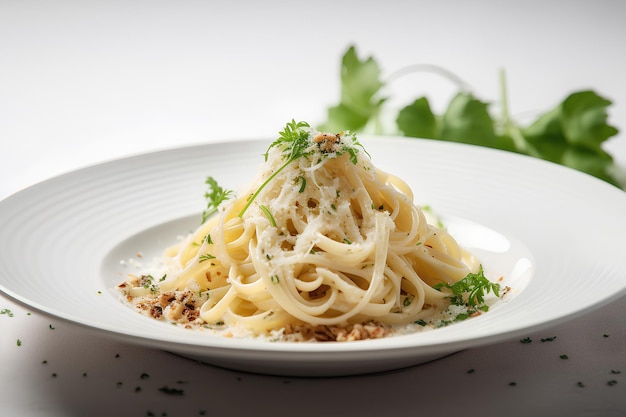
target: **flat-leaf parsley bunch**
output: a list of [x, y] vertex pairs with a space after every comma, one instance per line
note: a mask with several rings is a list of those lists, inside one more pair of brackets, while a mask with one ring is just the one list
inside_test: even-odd
[[[615, 185], [619, 184], [613, 173], [613, 157], [600, 146], [608, 139], [617, 134], [618, 130], [607, 123], [607, 108], [612, 102], [590, 90], [580, 91], [572, 93], [553, 109], [542, 114], [531, 123], [525, 126], [517, 125], [509, 114], [503, 73], [501, 78], [502, 112], [496, 117], [490, 113], [488, 104], [463, 89], [453, 97], [444, 113], [438, 115], [433, 112], [427, 97], [417, 98], [399, 111], [395, 120], [397, 132], [405, 136], [444, 140], [472, 144], [511, 151], [547, 160], [585, 172]], [[381, 79], [381, 70], [377, 62], [371, 57], [361, 60], [357, 55], [355, 47], [351, 46], [343, 56], [341, 64], [341, 94], [339, 103], [328, 109], [327, 120], [319, 129], [326, 131], [337, 131], [342, 130], [361, 131], [367, 126], [373, 124], [379, 125], [382, 108], [388, 97], [381, 97], [381, 90], [387, 83]], [[454, 75], [438, 67], [438, 72], [458, 81]], [[432, 66], [421, 66], [431, 69], [436, 68]]]

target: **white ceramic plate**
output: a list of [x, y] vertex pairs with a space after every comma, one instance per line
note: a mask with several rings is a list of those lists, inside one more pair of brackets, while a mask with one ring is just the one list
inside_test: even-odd
[[269, 141], [239, 141], [156, 152], [102, 164], [51, 179], [0, 201], [0, 291], [35, 310], [123, 341], [163, 349], [225, 367], [247, 371], [287, 375], [342, 375], [389, 370], [416, 364], [464, 349], [506, 340], [571, 319], [626, 293], [626, 257], [623, 249], [626, 230], [626, 192], [567, 168], [514, 154], [465, 145], [427, 140], [377, 137], [361, 139], [378, 167], [402, 177], [412, 186], [417, 204], [428, 204], [443, 215], [450, 232], [464, 245], [479, 255], [492, 279], [502, 274], [513, 291], [485, 315], [433, 331], [384, 339], [345, 343], [319, 343], [297, 344], [222, 338], [176, 327], [144, 317], [120, 302], [113, 290], [125, 271], [119, 261], [133, 257], [139, 251], [149, 258], [197, 226], [204, 204], [204, 179], [211, 174], [226, 188], [241, 189], [255, 174]]

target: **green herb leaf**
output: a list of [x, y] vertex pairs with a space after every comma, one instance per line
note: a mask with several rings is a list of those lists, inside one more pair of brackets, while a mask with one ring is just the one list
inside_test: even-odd
[[608, 171], [613, 162], [612, 157], [601, 148], [601, 144], [609, 138], [617, 134], [617, 129], [607, 123], [607, 116], [606, 108], [612, 103], [591, 91], [582, 91], [571, 94], [560, 104], [553, 109], [543, 114], [532, 124], [520, 131], [529, 144], [528, 154], [573, 168], [593, 175], [611, 183], [616, 184], [615, 180]]
[[440, 137], [440, 128], [436, 117], [432, 111], [427, 98], [423, 97], [416, 100], [411, 104], [400, 110], [396, 122], [401, 132], [406, 136], [433, 139]]
[[212, 214], [217, 211], [219, 205], [230, 198], [233, 192], [232, 190], [223, 189], [217, 182], [214, 178], [210, 176], [206, 178], [205, 182], [208, 186], [207, 190], [204, 195], [207, 202], [207, 208], [203, 211], [202, 215], [202, 219], [201, 223], [204, 223], [210, 216]]
[[340, 75], [341, 73], [341, 96], [339, 104], [329, 108], [327, 122], [321, 126], [320, 130], [332, 132], [347, 130], [359, 130], [365, 127], [369, 120], [377, 116], [385, 99], [376, 97], [378, 93], [384, 85], [380, 78], [381, 71], [377, 62], [371, 56], [360, 61], [355, 47], [351, 46], [342, 57]]
[[616, 128], [607, 124], [608, 115], [605, 109], [612, 103], [607, 99], [601, 97], [592, 91], [580, 91], [567, 97], [562, 104], [562, 123], [564, 132], [568, 142], [595, 151], [601, 151], [600, 147], [602, 143], [612, 136], [616, 135], [618, 132]]
[[442, 118], [442, 123], [440, 139], [464, 143], [474, 143], [479, 142], [483, 145], [493, 147], [496, 142], [496, 137], [493, 120], [490, 115], [488, 109], [488, 104], [477, 99], [469, 93], [458, 93], [452, 100]]

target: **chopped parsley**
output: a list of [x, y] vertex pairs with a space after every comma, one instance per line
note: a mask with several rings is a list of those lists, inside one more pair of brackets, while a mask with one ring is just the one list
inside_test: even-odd
[[208, 260], [215, 259], [216, 257], [208, 253], [207, 254], [199, 256], [199, 262], [201, 263]]
[[2, 309], [1, 311], [0, 309], [0, 314], [3, 315], [7, 315], [9, 317], [14, 317], [14, 316], [13, 312], [9, 309]]
[[298, 192], [301, 193], [303, 193], [306, 187], [306, 178], [303, 176], [301, 176], [299, 177], [301, 184]]
[[181, 396], [184, 394], [184, 390], [173, 388], [166, 386], [164, 386], [158, 389], [158, 390], [163, 393], [170, 395], [177, 395]]
[[[157, 284], [155, 282], [154, 283], [155, 279], [152, 275], [144, 275], [143, 277], [142, 275], [140, 282], [142, 287], [149, 290], [152, 294], [156, 294], [157, 293], [159, 288]], [[165, 280], [166, 276], [167, 275], [163, 275], [159, 280], [158, 282], [161, 282]]]

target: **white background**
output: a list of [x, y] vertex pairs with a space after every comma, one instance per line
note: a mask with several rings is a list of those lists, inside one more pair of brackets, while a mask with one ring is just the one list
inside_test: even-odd
[[[339, 99], [339, 64], [343, 52], [354, 43], [361, 57], [373, 55], [383, 69], [383, 77], [411, 64], [435, 64], [451, 70], [469, 84], [477, 96], [499, 108], [499, 69], [506, 70], [511, 112], [522, 120], [552, 107], [574, 90], [591, 89], [612, 100], [609, 121], [622, 131], [605, 146], [621, 165], [626, 164], [626, 23], [626, 3], [618, 1], [326, 1], [60, 1], [0, 0], [0, 199], [49, 177], [84, 166], [150, 150], [247, 137], [272, 137], [291, 118], [323, 122], [326, 108]], [[4, 416], [83, 415], [180, 415], [229, 415], [228, 411], [300, 415], [389, 415], [390, 408], [405, 416], [441, 410], [460, 414], [482, 409], [488, 415], [553, 415], [560, 410], [569, 415], [622, 415], [626, 410], [626, 321], [624, 298], [577, 321], [530, 337], [536, 341], [528, 346], [517, 341], [464, 352], [431, 364], [384, 375], [333, 380], [296, 380], [248, 375], [201, 366], [170, 355], [102, 339], [36, 315], [0, 297], [0, 309], [9, 308], [15, 316], [0, 315], [0, 414]], [[390, 85], [391, 109], [426, 93], [437, 112], [444, 109], [457, 86], [430, 74], [417, 74]], [[186, 379], [190, 381], [183, 398], [164, 395], [155, 388]], [[553, 343], [540, 343], [539, 338], [559, 335]], [[571, 359], [558, 360], [565, 351]], [[138, 378], [144, 371], [152, 377]]]
[[[626, 5], [619, 1], [508, 2], [490, 1], [409, 2], [404, 0], [291, 2], [287, 1], [1, 1], [0, 8], [0, 197], [53, 175], [88, 164], [146, 150], [239, 137], [272, 137], [291, 117], [317, 123], [324, 121], [325, 109], [339, 99], [339, 67], [341, 56], [350, 44], [355, 44], [361, 57], [375, 56], [386, 76], [411, 64], [434, 64], [449, 69], [471, 85], [475, 94], [498, 108], [499, 92], [498, 71], [506, 70], [512, 114], [521, 117], [551, 108], [573, 91], [590, 88], [613, 101], [609, 122], [626, 130], [626, 60], [624, 52]], [[437, 111], [444, 109], [457, 87], [435, 75], [416, 74], [391, 85], [392, 104], [400, 105], [426, 93]], [[607, 149], [621, 161], [626, 160], [626, 139], [621, 135], [607, 142]]]

